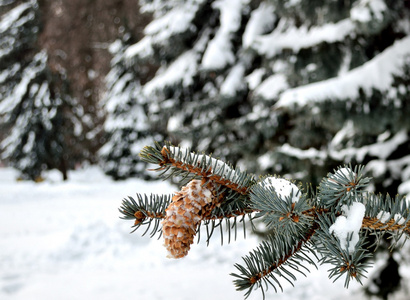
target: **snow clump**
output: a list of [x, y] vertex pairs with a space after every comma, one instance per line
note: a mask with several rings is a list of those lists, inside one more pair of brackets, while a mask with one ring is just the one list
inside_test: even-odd
[[395, 221], [398, 225], [402, 225], [404, 224], [406, 220], [402, 215], [397, 213], [397, 214], [394, 215], [394, 219]]
[[271, 188], [275, 191], [279, 198], [285, 201], [286, 198], [291, 197], [292, 197], [292, 203], [297, 203], [301, 196], [301, 193], [299, 189], [296, 185], [289, 181], [282, 178], [268, 177], [260, 183], [264, 188]]
[[350, 174], [353, 174], [353, 176], [356, 176], [356, 173], [354, 172], [349, 168], [343, 167], [345, 168], [341, 168], [331, 177], [336, 178], [337, 176], [342, 177], [350, 178], [351, 177]]
[[380, 211], [377, 215], [377, 219], [379, 219], [381, 223], [386, 223], [390, 220], [391, 214], [388, 212], [384, 211]]
[[337, 217], [335, 222], [329, 229], [329, 233], [335, 235], [339, 240], [340, 246], [344, 249], [348, 249], [349, 253], [353, 253], [357, 244], [359, 240], [359, 232], [361, 228], [365, 212], [365, 205], [359, 202], [355, 202], [349, 207], [343, 204], [342, 209], [343, 215]]

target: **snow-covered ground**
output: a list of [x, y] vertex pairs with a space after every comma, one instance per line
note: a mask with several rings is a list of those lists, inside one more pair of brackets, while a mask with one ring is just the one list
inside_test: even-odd
[[[58, 173], [48, 173], [45, 183], [16, 182], [17, 173], [11, 169], [0, 167], [0, 300], [32, 299], [51, 300], [94, 299], [165, 299], [169, 300], [242, 299], [243, 293], [235, 291], [230, 273], [235, 271], [234, 264], [258, 244], [256, 237], [248, 235], [246, 240], [241, 237], [227, 245], [221, 247], [219, 238], [214, 235], [209, 246], [203, 240], [193, 245], [188, 257], [177, 260], [168, 259], [161, 240], [142, 237], [140, 232], [129, 234], [132, 221], [119, 220], [118, 208], [123, 198], [136, 193], [171, 193], [176, 189], [164, 182], [149, 183], [134, 179], [121, 182], [113, 182], [97, 168], [93, 167], [69, 173], [70, 181], [62, 182]], [[287, 285], [283, 293], [275, 294], [273, 289], [269, 289], [267, 299], [326, 300], [348, 298], [354, 300], [365, 299], [358, 284], [352, 282], [348, 291], [343, 288], [343, 279], [333, 283], [327, 279], [326, 266], [313, 270], [307, 277], [299, 276], [294, 288]], [[260, 291], [254, 291], [249, 299], [261, 299]], [[406, 294], [393, 299], [408, 299]]]

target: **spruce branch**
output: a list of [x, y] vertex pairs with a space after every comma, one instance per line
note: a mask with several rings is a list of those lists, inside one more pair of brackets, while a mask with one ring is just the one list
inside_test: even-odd
[[393, 232], [402, 230], [409, 234], [410, 232], [410, 222], [400, 223], [399, 224], [397, 220], [391, 219], [386, 222], [381, 222], [380, 219], [376, 218], [364, 218], [363, 221], [363, 226], [362, 228], [371, 230], [382, 231], [389, 231]]
[[285, 196], [282, 198], [271, 184], [271, 178], [267, 178], [254, 185], [251, 190], [250, 197], [251, 205], [254, 210], [258, 212], [257, 216], [262, 218], [268, 228], [274, 229], [284, 235], [299, 235], [305, 227], [310, 227], [312, 222], [311, 207], [307, 202], [306, 195], [302, 195], [299, 189], [292, 183], [283, 179], [275, 178], [275, 180], [283, 183], [291, 187], [290, 194]]
[[[347, 288], [351, 279], [355, 279], [361, 284], [361, 278], [365, 277], [366, 269], [370, 264], [367, 259], [371, 257], [371, 254], [365, 250], [366, 241], [364, 236], [360, 236], [359, 241], [355, 243], [353, 241], [353, 232], [348, 234], [346, 238], [346, 242], [344, 248], [339, 237], [335, 236], [330, 229], [335, 222], [335, 216], [330, 214], [325, 215], [318, 215], [318, 227], [316, 241], [316, 249], [321, 255], [321, 259], [318, 261], [322, 264], [330, 264], [333, 266], [329, 270], [329, 278], [335, 277], [334, 282], [346, 273], [345, 286]], [[351, 247], [352, 243], [354, 244], [353, 250]]]
[[369, 249], [373, 246], [368, 243], [368, 235], [376, 235], [376, 244], [384, 234], [388, 233], [396, 242], [403, 234], [407, 239], [410, 235], [410, 220], [409, 205], [403, 197], [385, 197], [366, 192], [366, 188], [371, 179], [364, 176], [364, 166], [347, 166], [339, 167], [323, 179], [315, 192], [311, 186], [307, 185], [306, 191], [289, 180], [274, 176], [262, 177], [256, 180], [254, 175], [238, 170], [220, 160], [204, 154], [198, 154], [180, 147], [175, 147], [168, 143], [162, 144], [156, 142], [154, 146], [146, 146], [139, 155], [145, 162], [156, 164], [162, 178], [179, 178], [182, 185], [181, 190], [173, 195], [153, 195], [149, 196], [137, 194], [136, 200], [131, 197], [124, 199], [120, 210], [123, 219], [133, 219], [135, 230], [146, 224], [145, 234], [152, 227], [150, 235], [162, 234], [170, 257], [179, 258], [187, 255], [196, 235], [199, 241], [201, 237], [201, 227], [205, 227], [207, 245], [214, 232], [219, 230], [222, 244], [227, 234], [229, 243], [232, 235], [236, 239], [239, 224], [243, 224], [244, 235], [246, 233], [245, 220], [249, 219], [254, 229], [253, 220], [257, 218], [263, 222], [271, 233], [259, 246], [243, 258], [243, 264], [234, 264], [238, 272], [230, 274], [235, 278], [234, 283], [238, 290], [245, 291], [245, 297], [249, 296], [256, 286], [261, 289], [263, 296], [271, 285], [275, 291], [283, 290], [282, 279], [293, 285], [296, 278], [295, 273], [302, 273], [305, 277], [310, 265], [316, 266], [314, 259], [320, 264], [330, 264], [329, 277], [336, 280], [345, 275], [345, 287], [353, 279], [361, 283], [371, 263], [372, 254]]
[[309, 246], [309, 242], [315, 232], [315, 226], [307, 231], [302, 239], [298, 240], [291, 236], [285, 237], [281, 235], [270, 235], [267, 241], [263, 241], [258, 248], [254, 250], [247, 256], [243, 257], [246, 267], [239, 264], [235, 264], [235, 266], [241, 274], [232, 273], [231, 275], [237, 278], [234, 282], [238, 290], [248, 290], [245, 294], [245, 299], [249, 296], [256, 285], [261, 289], [264, 297], [264, 285], [267, 290], [268, 284], [272, 286], [277, 293], [277, 285], [283, 292], [283, 289], [278, 277], [285, 279], [293, 286], [292, 280], [296, 282], [296, 278], [292, 273], [293, 270], [306, 276], [304, 271], [310, 272], [308, 268], [302, 262], [306, 262], [316, 267], [316, 265], [308, 253], [315, 253]]
[[319, 201], [316, 203], [317, 207], [325, 208], [329, 209], [329, 208], [340, 211], [342, 205], [351, 205], [354, 200], [361, 194], [361, 190], [367, 186], [371, 178], [364, 177], [364, 166], [355, 166], [353, 170], [350, 166], [339, 168], [332, 173], [328, 173], [328, 176], [322, 180], [319, 186]]
[[149, 146], [144, 147], [140, 154], [143, 161], [159, 165], [156, 171], [163, 171], [160, 176], [167, 178], [174, 176], [184, 176], [190, 179], [197, 178], [205, 178], [209, 181], [216, 183], [240, 194], [247, 195], [249, 187], [253, 181], [253, 177], [244, 172], [236, 170], [219, 160], [206, 155], [193, 153], [188, 149], [183, 149], [179, 147], [175, 147], [167, 143], [163, 146], [156, 142], [155, 147]]
[[145, 235], [153, 223], [153, 228], [150, 235], [152, 237], [157, 233], [161, 233], [160, 225], [160, 221], [165, 217], [165, 211], [171, 201], [171, 195], [157, 195], [151, 194], [150, 196], [137, 194], [137, 201], [132, 197], [128, 197], [128, 199], [123, 199], [122, 205], [118, 210], [123, 214], [122, 219], [134, 219], [134, 228], [132, 232], [136, 231], [140, 226], [146, 225], [147, 227], [146, 231], [142, 234]]

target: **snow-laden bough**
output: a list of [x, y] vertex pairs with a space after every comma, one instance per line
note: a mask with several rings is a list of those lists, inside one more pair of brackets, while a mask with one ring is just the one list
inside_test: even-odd
[[270, 188], [274, 190], [279, 198], [282, 200], [284, 200], [289, 197], [292, 197], [292, 203], [297, 203], [301, 196], [301, 193], [298, 187], [294, 184], [288, 180], [282, 178], [278, 178], [271, 176], [263, 180], [260, 184], [265, 188]]

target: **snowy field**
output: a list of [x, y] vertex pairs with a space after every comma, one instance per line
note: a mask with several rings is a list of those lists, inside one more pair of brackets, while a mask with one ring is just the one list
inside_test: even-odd
[[[62, 182], [58, 173], [48, 173], [46, 181], [38, 184], [16, 181], [17, 172], [4, 167], [0, 173], [0, 300], [35, 299], [47, 300], [100, 299], [159, 299], [176, 300], [243, 299], [243, 293], [235, 291], [230, 273], [235, 272], [234, 263], [241, 261], [241, 256], [246, 254], [258, 244], [256, 238], [250, 236], [245, 240], [241, 237], [227, 245], [221, 247], [219, 238], [214, 235], [209, 246], [203, 241], [194, 245], [186, 258], [175, 260], [168, 259], [161, 240], [140, 237], [142, 232], [129, 234], [132, 221], [120, 220], [118, 211], [122, 198], [140, 193], [170, 193], [176, 189], [163, 182], [149, 183], [134, 179], [121, 182], [113, 182], [97, 168], [92, 168], [71, 172], [69, 181]], [[275, 294], [273, 289], [269, 289], [267, 299], [317, 300], [348, 299], [365, 299], [358, 284], [352, 282], [348, 291], [343, 288], [343, 279], [333, 283], [327, 278], [326, 265], [310, 273], [307, 278], [299, 275], [294, 288], [286, 285], [284, 293]], [[254, 291], [249, 299], [262, 299], [260, 291]], [[403, 293], [393, 299], [409, 299]]]

